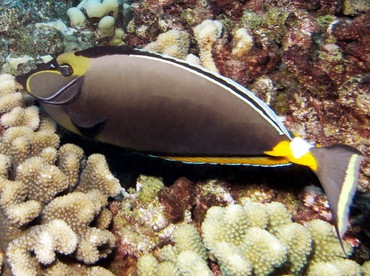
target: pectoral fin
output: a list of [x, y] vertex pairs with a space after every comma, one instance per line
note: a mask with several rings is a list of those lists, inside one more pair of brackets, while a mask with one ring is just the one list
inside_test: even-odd
[[92, 117], [88, 115], [83, 114], [79, 114], [71, 112], [69, 115], [74, 124], [80, 128], [88, 129], [96, 127], [106, 121], [106, 118], [94, 117]]

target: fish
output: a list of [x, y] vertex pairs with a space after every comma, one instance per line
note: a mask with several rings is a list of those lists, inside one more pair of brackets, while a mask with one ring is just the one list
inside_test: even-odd
[[168, 56], [139, 49], [124, 44], [124, 46], [103, 46], [65, 53], [50, 61], [23, 75], [16, 76], [16, 81], [31, 95], [36, 99], [45, 110], [59, 125], [79, 135], [89, 137], [95, 140], [166, 159], [188, 163], [200, 163], [275, 167], [296, 164], [308, 167], [316, 174], [326, 194], [332, 211], [333, 221], [342, 246], [342, 239], [349, 225], [349, 211], [358, 183], [360, 166], [363, 156], [361, 152], [352, 146], [341, 144], [325, 147], [315, 146], [288, 131], [274, 111], [245, 87], [228, 78], [197, 65]]

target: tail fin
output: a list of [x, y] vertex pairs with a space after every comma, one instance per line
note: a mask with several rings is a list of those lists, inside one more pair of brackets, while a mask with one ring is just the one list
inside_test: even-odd
[[360, 163], [364, 156], [356, 149], [347, 145], [335, 145], [328, 147], [322, 147], [312, 148], [309, 150], [314, 157], [317, 163], [317, 169], [315, 172], [322, 185], [330, 204], [337, 233], [342, 246], [342, 238], [349, 225], [348, 215], [350, 206], [354, 195], [355, 194], [358, 181]]

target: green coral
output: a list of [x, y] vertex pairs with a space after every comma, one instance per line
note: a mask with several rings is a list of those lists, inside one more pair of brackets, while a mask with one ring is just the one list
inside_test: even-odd
[[287, 247], [288, 261], [285, 266], [289, 267], [289, 271], [296, 275], [300, 274], [301, 271], [306, 264], [307, 263], [307, 259], [311, 251], [311, 247], [312, 241], [311, 235], [307, 228], [297, 223], [290, 223], [280, 226], [277, 230], [275, 236]]
[[246, 10], [245, 12], [244, 10], [241, 20], [242, 24], [244, 27], [253, 29], [258, 27], [261, 25], [262, 21], [261, 17], [256, 13], [250, 10]]
[[137, 267], [138, 267], [137, 271], [139, 276], [148, 275], [186, 275], [190, 276], [195, 275], [204, 276], [211, 276], [213, 275], [206, 262], [207, 256], [206, 250], [199, 234], [194, 225], [190, 224], [183, 224], [174, 230], [172, 237], [175, 245], [167, 245], [165, 246], [157, 252], [157, 258], [150, 254], [145, 254], [139, 258]]
[[330, 262], [320, 262], [316, 263], [310, 267], [307, 274], [310, 276], [320, 276], [324, 275], [331, 276], [335, 276], [339, 275], [344, 276], [353, 276], [362, 275], [362, 269], [360, 265], [354, 261], [350, 260], [336, 260], [338, 261]]
[[[334, 235], [333, 231], [333, 227], [328, 223], [324, 221], [320, 220], [313, 220], [308, 223], [308, 228], [312, 236], [313, 240], [313, 247], [316, 249], [312, 252], [311, 259], [311, 263], [324, 262], [328, 262], [342, 259], [346, 256], [342, 249], [340, 244], [338, 240]], [[348, 254], [352, 254], [352, 247], [347, 243], [343, 241], [343, 246], [346, 253]]]
[[151, 203], [157, 196], [157, 192], [164, 186], [163, 182], [160, 179], [152, 177], [144, 176], [140, 176], [140, 177], [137, 181], [139, 187], [140, 193], [138, 194], [138, 198], [144, 206], [145, 205]]
[[[213, 275], [207, 264], [208, 258], [217, 263], [223, 275], [269, 275], [273, 273], [292, 275], [332, 275], [360, 275], [370, 264], [366, 264], [362, 267], [355, 262], [347, 259], [338, 240], [335, 236], [333, 228], [329, 223], [319, 220], [313, 220], [306, 226], [292, 222], [292, 215], [282, 203], [274, 202], [266, 204], [252, 203], [244, 205], [232, 204], [226, 207], [214, 206], [209, 209], [201, 226], [201, 236], [194, 224], [186, 223], [177, 226], [169, 238], [171, 243], [143, 255], [138, 260], [138, 275]], [[349, 254], [353, 248], [347, 243], [343, 241], [345, 251]], [[324, 274], [325, 268], [330, 273], [338, 274]]]

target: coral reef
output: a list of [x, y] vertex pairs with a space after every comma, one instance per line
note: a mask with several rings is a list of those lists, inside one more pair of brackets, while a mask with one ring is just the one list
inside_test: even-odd
[[143, 49], [172, 56], [181, 59], [185, 59], [189, 51], [190, 41], [188, 33], [184, 31], [170, 30], [170, 31], [160, 34], [155, 42], [150, 43], [146, 45]]
[[[37, 275], [41, 273], [63, 273], [74, 271], [71, 266], [66, 267], [59, 258], [59, 254], [71, 256], [75, 261], [77, 271], [83, 270], [81, 264], [93, 264], [109, 255], [115, 245], [115, 237], [108, 229], [112, 215], [107, 208], [107, 197], [119, 195], [121, 188], [119, 182], [110, 172], [104, 156], [97, 154], [90, 155], [85, 163], [83, 149], [69, 143], [60, 147], [60, 140], [54, 123], [41, 114], [36, 106], [29, 106], [23, 97], [16, 96], [15, 101], [9, 101], [11, 94], [19, 95], [10, 75], [1, 75], [2, 85], [0, 102], [12, 104], [4, 105], [4, 112], [1, 117], [2, 135], [0, 141], [0, 199], [1, 235], [0, 244], [2, 251], [6, 252], [4, 271], [11, 269], [12, 275]], [[101, 274], [110, 275], [108, 271], [101, 268]], [[86, 267], [85, 272], [94, 270]]]
[[[162, 275], [170, 270], [172, 275], [213, 275], [217, 270], [213, 264], [213, 272], [210, 271], [207, 265], [209, 255], [213, 263], [216, 263], [223, 275], [268, 275], [273, 272], [281, 274], [298, 275], [305, 273], [309, 275], [317, 275], [326, 269], [347, 275], [359, 275], [363, 272], [361, 266], [352, 260], [347, 259], [341, 248], [339, 241], [335, 236], [333, 227], [328, 223], [321, 220], [313, 220], [305, 226], [291, 221], [292, 215], [283, 204], [276, 202], [266, 204], [250, 203], [243, 205], [232, 204], [225, 207], [214, 206], [209, 209], [201, 226], [201, 236], [193, 224], [183, 223], [176, 226], [169, 238], [170, 243], [158, 248], [154, 248], [152, 253], [144, 253], [140, 255], [137, 265], [138, 275]], [[343, 243], [347, 254], [351, 253], [352, 248], [349, 244]], [[210, 251], [207, 256], [206, 249]]]
[[[192, 273], [197, 267], [203, 274], [239, 271], [261, 274], [267, 272], [312, 275], [359, 275], [369, 273], [368, 227], [360, 224], [358, 216], [352, 216], [350, 229], [344, 239], [352, 245], [354, 262], [345, 258], [330, 226], [331, 214], [325, 195], [303, 174], [302, 190], [284, 191], [270, 183], [236, 187], [227, 181], [192, 182], [182, 177], [168, 188], [158, 179], [143, 176], [138, 179], [136, 188], [124, 193], [122, 200], [107, 201], [107, 197], [120, 193], [119, 181], [111, 174], [104, 156], [95, 153], [86, 158], [83, 149], [73, 144], [60, 145], [60, 139], [54, 123], [32, 104], [32, 100], [18, 91], [11, 75], [0, 75], [0, 211], [1, 229], [0, 246], [5, 253], [9, 245], [29, 263], [18, 263], [3, 254], [2, 274], [9, 273], [9, 262], [14, 271], [23, 269], [45, 275], [112, 275], [107, 269], [92, 264], [108, 255], [113, 246], [114, 238], [108, 230], [111, 223], [117, 249], [109, 269], [116, 274], [135, 274], [137, 260], [140, 274], [178, 275]], [[369, 2], [365, 0], [267, 1], [193, 1], [146, 0], [134, 2], [111, 0], [53, 1], [18, 1], [3, 1], [0, 10], [0, 71], [15, 74], [23, 73], [63, 52], [99, 45], [120, 45], [124, 43], [195, 62], [228, 77], [249, 88], [284, 117], [284, 122], [291, 131], [308, 140], [323, 145], [346, 143], [357, 147], [366, 157], [362, 165], [359, 190], [367, 194], [370, 190], [370, 134], [369, 88], [370, 18]], [[227, 232], [235, 228], [235, 235], [253, 235], [272, 242], [279, 249], [269, 264], [257, 265], [265, 259], [263, 254], [252, 256], [242, 252], [239, 244], [231, 245]], [[223, 235], [217, 236], [220, 242], [214, 249], [201, 230], [211, 216], [214, 207], [222, 217], [235, 215], [248, 225], [243, 225], [235, 220], [216, 222], [230, 228]], [[45, 248], [37, 241], [37, 237], [47, 238], [53, 232], [52, 225], [60, 222], [76, 238], [75, 248], [59, 247], [57, 234]], [[200, 231], [204, 251], [208, 245], [209, 260], [193, 248], [180, 248], [182, 243], [199, 244], [194, 229]], [[366, 200], [360, 200], [363, 225], [368, 220]], [[277, 203], [270, 203], [277, 200], [283, 202], [290, 212]], [[251, 252], [256, 249], [251, 239], [244, 239], [250, 242]], [[76, 213], [84, 204], [90, 209]], [[67, 264], [63, 255], [72, 260]], [[351, 251], [346, 242], [346, 254]]]

